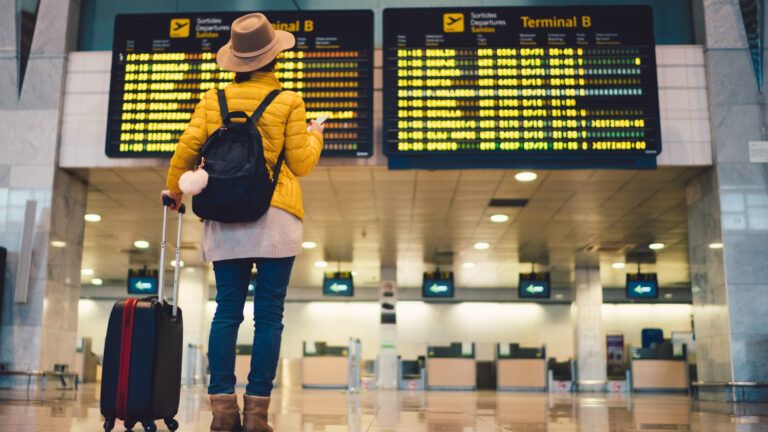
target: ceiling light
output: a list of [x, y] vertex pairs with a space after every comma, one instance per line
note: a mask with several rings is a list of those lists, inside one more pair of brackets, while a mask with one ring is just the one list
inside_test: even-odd
[[89, 268], [85, 268], [81, 269], [81, 275], [86, 276], [91, 276], [94, 274], [94, 270]]
[[473, 245], [474, 249], [479, 250], [486, 250], [490, 248], [490, 244], [486, 242], [478, 242]]
[[134, 242], [134, 246], [137, 248], [141, 249], [145, 249], [149, 248], [150, 244], [148, 241], [144, 240], [138, 240]]
[[[179, 263], [179, 267], [182, 268], [186, 265], [185, 264], [183, 260], [180, 260]], [[174, 260], [173, 259], [170, 263], [171, 267], [176, 267], [176, 261]]]
[[495, 223], [501, 223], [506, 222], [509, 220], [509, 216], [505, 214], [495, 214], [490, 217], [491, 221]]
[[515, 175], [515, 179], [520, 182], [528, 182], [536, 180], [538, 176], [536, 173], [532, 172], [520, 172]]
[[564, 297], [563, 294], [559, 294], [559, 293], [555, 295], [555, 298], [558, 299], [562, 299]]
[[100, 222], [102, 218], [101, 215], [93, 213], [88, 213], [90, 214], [85, 214], [84, 217], [85, 221], [90, 222]]
[[660, 250], [664, 248], [666, 244], [662, 243], [652, 243], [647, 247], [652, 250]]
[[623, 262], [615, 262], [612, 264], [612, 268], [615, 269], [624, 269], [626, 266], [627, 265]]
[[670, 299], [674, 296], [670, 293], [666, 293], [665, 295], [664, 293], [664, 298], [666, 299]]
[[475, 263], [473, 262], [465, 262], [464, 264], [463, 262], [463, 267], [467, 269], [470, 269], [475, 267]]
[[320, 268], [326, 268], [328, 265], [329, 264], [325, 261], [317, 261], [314, 263], [315, 267]]
[[193, 273], [195, 272], [195, 268], [194, 267], [190, 267], [185, 269], [185, 271], [188, 273]]
[[711, 243], [707, 246], [711, 249], [722, 249], [724, 246], [724, 244], [720, 242], [713, 242], [715, 243]]
[[54, 240], [50, 242], [50, 245], [56, 248], [62, 248], [66, 247], [66, 242], [58, 240]]
[[313, 249], [317, 247], [317, 243], [312, 241], [306, 241], [301, 244], [302, 248], [307, 249]]
[[94, 285], [99, 286], [103, 284], [103, 283], [102, 279], [98, 278], [93, 278], [95, 279], [91, 279], [91, 284]]

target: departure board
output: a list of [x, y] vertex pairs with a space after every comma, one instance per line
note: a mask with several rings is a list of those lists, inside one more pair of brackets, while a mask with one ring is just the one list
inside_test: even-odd
[[661, 144], [652, 8], [643, 6], [586, 6], [582, 7], [421, 8], [384, 9], [384, 126], [384, 148], [391, 168], [654, 168]]
[[[249, 11], [231, 13], [190, 13], [117, 15], [115, 25], [108, 115], [106, 152], [109, 157], [170, 157], [197, 104], [204, 93], [211, 88], [222, 88], [234, 81], [234, 73], [218, 69], [215, 52], [229, 40], [231, 22]], [[367, 157], [372, 154], [373, 22], [372, 11], [264, 11], [274, 28], [291, 32], [296, 36], [296, 48], [281, 54], [275, 72], [284, 89], [298, 92], [305, 101], [308, 119], [329, 116], [325, 124], [323, 156]]]

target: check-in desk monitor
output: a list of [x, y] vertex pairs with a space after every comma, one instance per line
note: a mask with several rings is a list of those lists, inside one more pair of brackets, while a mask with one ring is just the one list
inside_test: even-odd
[[349, 350], [348, 346], [330, 346], [325, 342], [303, 342], [303, 348], [302, 371], [302, 386], [305, 388], [347, 388], [349, 382], [348, 369], [349, 365], [348, 361]]
[[447, 346], [429, 346], [427, 360], [427, 390], [476, 390], [476, 359], [475, 343], [462, 343], [458, 342]]
[[681, 353], [675, 353], [671, 342], [666, 341], [650, 348], [630, 347], [630, 362], [632, 387], [632, 391], [665, 392], [688, 392], [690, 383], [686, 349]]
[[510, 344], [497, 344], [496, 355], [496, 367], [497, 389], [503, 391], [545, 391], [547, 387], [547, 369], [546, 350], [545, 346], [527, 348], [515, 343]]

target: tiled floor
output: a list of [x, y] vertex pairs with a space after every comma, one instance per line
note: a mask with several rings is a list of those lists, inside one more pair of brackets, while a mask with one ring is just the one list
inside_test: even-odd
[[[564, 432], [573, 431], [596, 432], [699, 431], [736, 432], [768, 431], [768, 405], [736, 405], [691, 402], [688, 397], [679, 395], [638, 395], [628, 396], [606, 395], [481, 393], [445, 393], [365, 392], [360, 395], [351, 395], [338, 391], [303, 391], [299, 389], [282, 390], [275, 393], [270, 419], [278, 432], [348, 431], [467, 432], [499, 431]], [[26, 395], [0, 391], [0, 432], [73, 431], [100, 431], [102, 423], [98, 401], [98, 387], [86, 384], [75, 399], [42, 402], [28, 402], [18, 399]], [[210, 418], [204, 390], [200, 388], [184, 389], [178, 420], [181, 424], [180, 431], [207, 431]], [[115, 430], [123, 430], [120, 423]], [[166, 429], [158, 422], [161, 431]]]

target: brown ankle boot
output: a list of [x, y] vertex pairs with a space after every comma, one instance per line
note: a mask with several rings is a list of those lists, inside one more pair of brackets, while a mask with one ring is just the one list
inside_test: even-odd
[[268, 410], [270, 402], [270, 397], [262, 397], [246, 395], [244, 397], [245, 403], [243, 420], [244, 432], [273, 432], [273, 428], [268, 425]]
[[241, 427], [240, 412], [236, 394], [218, 394], [216, 395], [210, 395], [210, 399], [213, 416], [210, 428], [211, 432], [241, 432]]

